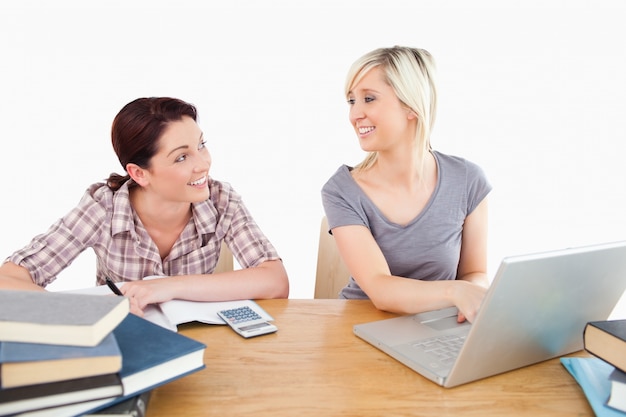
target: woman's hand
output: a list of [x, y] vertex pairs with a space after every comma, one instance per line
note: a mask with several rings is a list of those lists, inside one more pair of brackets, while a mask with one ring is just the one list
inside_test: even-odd
[[454, 283], [455, 291], [454, 289], [453, 300], [454, 304], [459, 310], [457, 320], [459, 323], [463, 322], [467, 319], [470, 323], [474, 321], [487, 291], [487, 288], [482, 285], [463, 280], [456, 280]]
[[134, 299], [136, 298], [128, 297], [129, 298], [130, 306], [130, 312], [140, 317], [143, 317], [144, 315], [143, 309], [140, 308], [138, 302]]
[[158, 279], [151, 279], [136, 281], [125, 282], [120, 288], [121, 292], [130, 299], [131, 305], [131, 312], [137, 314], [136, 311], [141, 311], [141, 315], [143, 315], [143, 310], [147, 305], [172, 300], [172, 291], [170, 287], [171, 280], [166, 278], [160, 278]]

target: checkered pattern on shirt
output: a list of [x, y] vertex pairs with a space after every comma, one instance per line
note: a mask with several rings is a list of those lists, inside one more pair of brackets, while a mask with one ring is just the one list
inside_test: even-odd
[[8, 260], [27, 268], [37, 285], [46, 286], [84, 250], [92, 247], [97, 257], [97, 282], [103, 285], [106, 275], [115, 281], [138, 280], [150, 275], [169, 275], [208, 274], [214, 271], [222, 242], [227, 244], [240, 265], [244, 268], [258, 265], [265, 261], [280, 259], [275, 249], [252, 218], [241, 198], [228, 183], [211, 180], [209, 185], [210, 197], [207, 201], [192, 204], [192, 217], [165, 259], [161, 259], [157, 248], [130, 205], [127, 183], [114, 193], [104, 184], [98, 183], [89, 187], [79, 204], [65, 216], [54, 223], [46, 233], [36, 236], [27, 246], [11, 255]]

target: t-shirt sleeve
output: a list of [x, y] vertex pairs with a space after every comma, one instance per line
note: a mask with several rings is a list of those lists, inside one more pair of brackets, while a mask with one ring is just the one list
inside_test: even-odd
[[357, 194], [351, 184], [347, 184], [349, 178], [347, 173], [341, 171], [347, 168], [340, 168], [328, 181], [323, 187], [321, 192], [322, 202], [329, 226], [329, 230], [339, 226], [354, 225], [360, 225], [368, 227], [367, 217], [361, 207], [357, 204], [360, 197]]
[[467, 184], [468, 190], [467, 211], [467, 215], [471, 214], [489, 193], [492, 189], [492, 187], [488, 180], [486, 175], [482, 168], [473, 162], [466, 161], [467, 167]]

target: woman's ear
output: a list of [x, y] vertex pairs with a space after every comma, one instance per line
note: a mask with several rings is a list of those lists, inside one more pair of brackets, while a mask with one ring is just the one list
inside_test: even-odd
[[142, 187], [148, 184], [148, 178], [146, 170], [133, 163], [126, 164], [126, 170], [129, 175], [135, 183]]

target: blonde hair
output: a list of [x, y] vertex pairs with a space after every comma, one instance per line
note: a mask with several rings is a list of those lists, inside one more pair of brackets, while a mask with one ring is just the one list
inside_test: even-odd
[[[346, 98], [356, 84], [371, 70], [376, 67], [380, 67], [383, 71], [386, 81], [393, 89], [399, 100], [409, 109], [417, 115], [417, 127], [415, 141], [415, 149], [419, 163], [418, 168], [422, 170], [425, 156], [431, 148], [430, 141], [430, 135], [435, 122], [437, 98], [434, 76], [435, 70], [434, 60], [427, 50], [408, 47], [395, 46], [391, 48], [380, 48], [366, 54], [353, 63], [348, 73], [345, 85], [345, 92]], [[365, 170], [371, 167], [375, 162], [378, 156], [376, 152], [370, 152], [362, 162], [356, 166], [356, 169]]]

